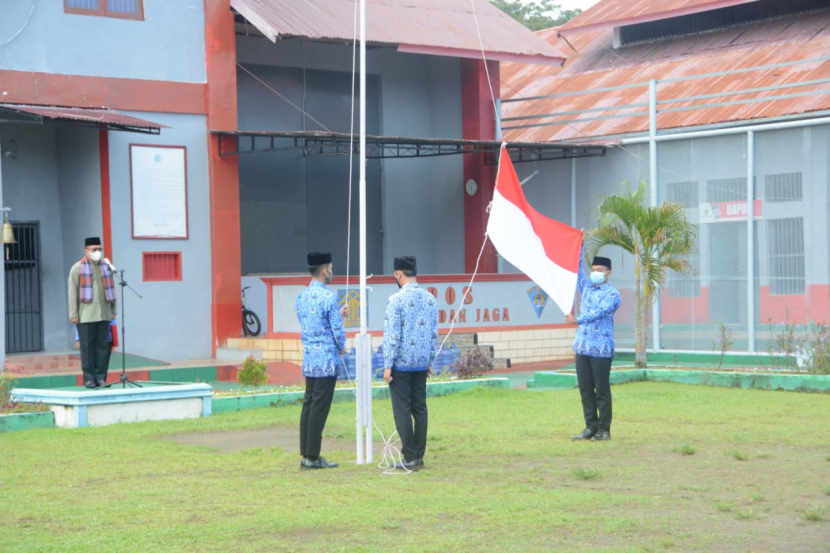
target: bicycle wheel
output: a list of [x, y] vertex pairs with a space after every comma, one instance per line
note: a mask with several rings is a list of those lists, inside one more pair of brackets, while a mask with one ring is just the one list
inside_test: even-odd
[[259, 317], [252, 311], [244, 308], [243, 313], [243, 329], [247, 336], [258, 336], [261, 331], [261, 323]]

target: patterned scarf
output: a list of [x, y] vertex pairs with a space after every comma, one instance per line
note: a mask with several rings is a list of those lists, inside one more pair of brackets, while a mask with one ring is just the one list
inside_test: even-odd
[[[80, 303], [91, 303], [93, 298], [93, 279], [91, 271], [91, 265], [86, 254], [81, 261], [79, 285], [80, 283]], [[113, 303], [115, 299], [114, 280], [108, 265], [104, 263], [99, 264], [104, 285], [106, 298], [109, 303]]]

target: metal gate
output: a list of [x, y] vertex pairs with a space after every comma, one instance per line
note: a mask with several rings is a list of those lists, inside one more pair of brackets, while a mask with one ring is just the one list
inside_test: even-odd
[[6, 347], [6, 353], [33, 352], [42, 351], [43, 345], [42, 294], [41, 285], [39, 224], [35, 222], [22, 223], [13, 221], [14, 233], [17, 244], [4, 244]]

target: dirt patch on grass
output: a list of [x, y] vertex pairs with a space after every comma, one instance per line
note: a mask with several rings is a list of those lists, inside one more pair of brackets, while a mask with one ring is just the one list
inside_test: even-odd
[[[288, 453], [299, 453], [299, 429], [295, 427], [275, 426], [264, 429], [250, 430], [235, 430], [215, 432], [190, 432], [165, 436], [163, 439], [186, 445], [206, 446], [215, 450], [220, 453], [232, 453], [237, 451], [258, 448], [265, 449], [278, 448]], [[322, 445], [323, 453], [333, 451], [355, 451], [357, 442], [350, 440], [324, 437]], [[373, 449], [376, 455], [381, 455], [383, 444], [375, 441]]]

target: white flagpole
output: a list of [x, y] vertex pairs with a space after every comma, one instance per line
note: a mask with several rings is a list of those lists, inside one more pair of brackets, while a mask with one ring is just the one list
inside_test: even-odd
[[359, 196], [360, 286], [360, 332], [357, 342], [357, 427], [356, 431], [357, 443], [357, 464], [364, 464], [364, 448], [363, 431], [365, 427], [365, 462], [372, 463], [371, 383], [371, 339], [367, 334], [366, 255], [366, 88], [366, 0], [360, 0], [360, 97], [359, 101], [360, 119], [359, 164]]

